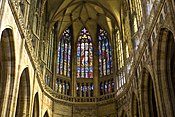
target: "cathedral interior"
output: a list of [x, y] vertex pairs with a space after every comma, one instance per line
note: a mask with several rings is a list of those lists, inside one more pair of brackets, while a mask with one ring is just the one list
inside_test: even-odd
[[175, 0], [0, 0], [0, 117], [175, 117]]

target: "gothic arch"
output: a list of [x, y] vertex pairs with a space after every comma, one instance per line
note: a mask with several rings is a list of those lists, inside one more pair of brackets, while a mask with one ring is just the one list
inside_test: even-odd
[[142, 72], [141, 83], [140, 87], [141, 91], [140, 90], [141, 96], [141, 112], [143, 117], [156, 117], [158, 116], [157, 109], [157, 105], [155, 96], [155, 92], [154, 85], [151, 75], [147, 69], [145, 68], [143, 68]]
[[37, 92], [34, 97], [33, 108], [32, 117], [39, 117], [39, 96]]
[[0, 95], [1, 93], [0, 98], [0, 116], [7, 116], [11, 113], [9, 113], [10, 109], [10, 103], [12, 102], [12, 98], [11, 97], [13, 93], [15, 77], [15, 49], [14, 44], [13, 31], [9, 28], [7, 28], [2, 31], [2, 34], [0, 38]]
[[162, 115], [167, 116], [175, 116], [175, 105], [173, 104], [175, 101], [175, 89], [174, 84], [175, 86], [175, 79], [174, 81], [175, 75], [175, 59], [174, 61], [175, 55], [175, 43], [173, 33], [169, 30], [165, 28], [162, 28], [160, 31], [159, 39], [157, 47], [157, 51], [156, 60], [157, 60], [155, 64], [157, 69], [156, 70], [156, 75], [158, 82], [159, 89], [163, 89], [161, 90], [159, 90], [160, 102], [161, 112], [163, 112]]
[[139, 107], [138, 100], [135, 93], [133, 91], [131, 101], [131, 117], [139, 117]]
[[16, 112], [15, 117], [18, 117], [27, 116], [25, 117], [29, 116], [30, 99], [30, 83], [29, 76], [29, 72], [28, 68], [25, 68], [22, 73], [20, 79], [18, 94], [17, 104], [16, 108]]
[[[84, 24], [84, 26], [83, 24], [80, 28], [79, 26], [79, 31], [78, 29], [76, 36], [75, 34], [75, 39], [74, 43], [76, 43], [78, 38], [79, 38], [79, 37], [81, 33], [84, 28], [87, 29], [87, 30], [90, 35], [92, 39], [95, 37], [90, 29], [91, 29], [90, 26]], [[93, 41], [91, 42], [95, 43]], [[74, 26], [73, 24], [72, 26]]]

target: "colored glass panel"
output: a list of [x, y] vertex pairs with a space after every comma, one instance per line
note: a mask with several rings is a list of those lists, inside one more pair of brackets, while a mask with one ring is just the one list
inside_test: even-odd
[[57, 72], [58, 74], [70, 77], [71, 71], [71, 39], [72, 41], [71, 31], [69, 27], [68, 29], [66, 29], [63, 33], [58, 45], [58, 55], [57, 68]]
[[98, 57], [99, 63], [99, 75], [100, 77], [104, 76], [109, 75], [113, 72], [112, 69], [112, 48], [109, 42], [109, 41], [106, 31], [105, 31], [101, 28], [99, 26], [98, 31], [98, 51], [99, 59]]
[[92, 39], [87, 29], [85, 28], [83, 28], [80, 33], [77, 44], [77, 78], [93, 78], [93, 52], [92, 43]]

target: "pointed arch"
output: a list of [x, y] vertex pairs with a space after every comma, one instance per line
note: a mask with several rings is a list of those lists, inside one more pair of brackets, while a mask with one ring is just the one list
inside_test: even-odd
[[58, 52], [57, 57], [58, 55], [57, 59], [58, 57], [57, 64], [57, 72], [59, 75], [63, 75], [69, 77], [71, 76], [71, 60], [72, 40], [73, 42], [72, 35], [72, 29], [73, 28], [69, 27], [63, 32], [61, 39], [59, 40], [58, 47]]
[[29, 72], [28, 68], [25, 68], [22, 73], [20, 77], [19, 89], [18, 94], [17, 102], [16, 111], [15, 117], [17, 117], [28, 116], [29, 114], [30, 98], [30, 83]]
[[0, 95], [0, 116], [8, 116], [10, 111], [10, 104], [12, 100], [11, 96], [12, 96], [13, 91], [14, 87], [15, 73], [15, 51], [14, 42], [13, 31], [9, 28], [7, 28], [2, 31], [2, 34], [0, 38]]
[[92, 38], [88, 31], [86, 27], [85, 27], [81, 30], [77, 43], [77, 78], [93, 78], [93, 51]]
[[36, 93], [34, 98], [33, 107], [32, 117], [39, 117], [39, 98], [38, 93]]
[[112, 74], [113, 72], [112, 56], [112, 48], [111, 44], [109, 40], [109, 37], [106, 31], [104, 30], [99, 26], [98, 25], [97, 31], [98, 29], [97, 33], [98, 37], [97, 36], [98, 40], [98, 48], [99, 64], [99, 76], [101, 77]]
[[175, 48], [174, 36], [172, 32], [169, 29], [165, 28], [161, 28], [160, 31], [159, 40], [157, 44], [156, 57], [155, 55], [156, 59], [155, 67], [157, 68], [156, 70], [156, 74], [157, 80], [159, 84], [157, 84], [160, 89], [165, 89], [163, 90], [159, 90], [159, 93], [158, 91], [161, 101], [160, 99], [159, 105], [160, 103], [160, 111], [163, 116], [175, 116], [175, 105], [173, 104], [175, 101], [175, 92], [174, 94], [175, 89], [174, 85], [175, 81], [174, 79], [175, 77], [174, 66], [175, 66], [174, 62]]
[[158, 115], [156, 99], [155, 94], [154, 84], [150, 73], [146, 68], [143, 68], [142, 72], [141, 81], [140, 90], [141, 88], [141, 109], [142, 113], [141, 111], [143, 117], [147, 117], [148, 116], [153, 117], [157, 117]]

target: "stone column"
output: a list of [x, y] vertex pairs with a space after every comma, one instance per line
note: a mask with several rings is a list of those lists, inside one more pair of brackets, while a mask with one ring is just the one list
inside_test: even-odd
[[93, 75], [93, 79], [94, 91], [94, 95], [95, 97], [99, 96], [99, 90], [98, 77], [98, 43], [94, 43], [94, 47], [93, 45], [94, 49], [94, 53], [92, 54], [94, 54], [93, 59], [94, 67], [93, 71], [94, 69]]
[[114, 86], [114, 91], [118, 90], [117, 89], [117, 77], [116, 79], [117, 75], [116, 77], [117, 65], [117, 56], [116, 52], [117, 54], [116, 45], [116, 37], [117, 39], [116, 34], [117, 32], [113, 26], [113, 32], [111, 41], [111, 45], [113, 49], [112, 54], [113, 54], [112, 58], [114, 59], [112, 59], [113, 63], [112, 61], [113, 65], [113, 72]]
[[72, 77], [71, 82], [72, 80], [71, 84], [72, 82], [71, 89], [71, 93], [73, 97], [76, 97], [76, 86], [77, 88], [76, 83], [76, 71], [77, 73], [76, 66], [77, 61], [76, 63], [77, 58], [76, 57], [77, 54], [76, 49], [76, 45], [75, 47], [76, 43], [72, 44], [75, 46], [72, 46]]

